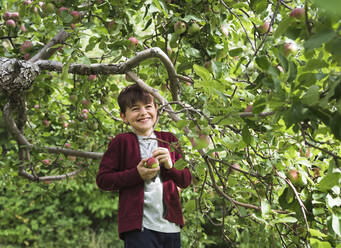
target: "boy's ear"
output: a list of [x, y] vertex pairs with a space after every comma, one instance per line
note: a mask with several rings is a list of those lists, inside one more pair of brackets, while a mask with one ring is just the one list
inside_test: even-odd
[[128, 124], [127, 118], [126, 118], [125, 114], [121, 112], [120, 115], [121, 119], [125, 122], [124, 123]]

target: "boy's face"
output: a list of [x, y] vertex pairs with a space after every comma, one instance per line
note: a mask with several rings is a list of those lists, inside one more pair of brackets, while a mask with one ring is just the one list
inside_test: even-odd
[[148, 103], [138, 102], [133, 105], [134, 106], [128, 107], [127, 106], [125, 113], [121, 113], [120, 115], [123, 121], [130, 124], [137, 135], [147, 136], [150, 135], [153, 130], [153, 128], [157, 118], [157, 109], [154, 104], [153, 102]]

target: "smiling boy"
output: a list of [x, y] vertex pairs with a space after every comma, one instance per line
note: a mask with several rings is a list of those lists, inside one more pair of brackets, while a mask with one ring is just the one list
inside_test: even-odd
[[[181, 247], [180, 236], [180, 231], [184, 224], [179, 194], [177, 187], [185, 188], [191, 183], [191, 174], [188, 168], [177, 170], [173, 165], [182, 156], [171, 148], [171, 144], [177, 144], [177, 138], [170, 132], [160, 132], [154, 130], [157, 117], [157, 105], [152, 95], [144, 90], [136, 84], [124, 88], [117, 99], [120, 109], [120, 115], [123, 121], [131, 126], [132, 132], [118, 134], [110, 143], [102, 158], [96, 180], [97, 184], [101, 189], [110, 191], [119, 190], [119, 202], [118, 229], [120, 238], [124, 239], [126, 248], [141, 247], [155, 248], [160, 247], [176, 248]], [[156, 158], [160, 165], [155, 168], [145, 168], [145, 162], [151, 157]]]

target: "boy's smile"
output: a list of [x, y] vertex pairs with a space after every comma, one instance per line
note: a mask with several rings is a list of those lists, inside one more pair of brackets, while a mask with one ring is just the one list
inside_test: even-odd
[[126, 109], [125, 113], [121, 113], [120, 115], [123, 121], [130, 124], [137, 135], [145, 136], [149, 136], [152, 132], [157, 118], [157, 109], [154, 104], [155, 103], [148, 103], [138, 102], [133, 105], [133, 106], [126, 108]]

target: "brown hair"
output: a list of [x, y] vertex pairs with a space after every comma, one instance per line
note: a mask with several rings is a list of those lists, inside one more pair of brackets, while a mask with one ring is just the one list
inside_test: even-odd
[[141, 102], [145, 104], [152, 103], [150, 102], [154, 103], [154, 104], [156, 108], [156, 103], [153, 96], [148, 92], [140, 87], [139, 85], [135, 84], [126, 87], [121, 91], [117, 99], [120, 109], [121, 113], [125, 113], [127, 107], [131, 107], [137, 103], [137, 102]]

